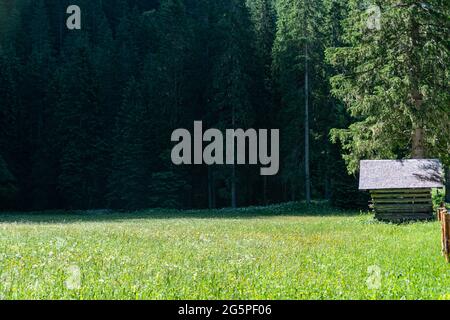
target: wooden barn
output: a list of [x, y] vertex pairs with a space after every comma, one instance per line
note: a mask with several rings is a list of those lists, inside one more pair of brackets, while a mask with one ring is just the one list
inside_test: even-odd
[[369, 190], [371, 197], [371, 206], [377, 219], [389, 221], [424, 220], [433, 218], [432, 196], [431, 193], [432, 188], [443, 188], [443, 173], [442, 166], [439, 160], [431, 159], [412, 159], [410, 160], [364, 160], [360, 162], [360, 171], [359, 190]]

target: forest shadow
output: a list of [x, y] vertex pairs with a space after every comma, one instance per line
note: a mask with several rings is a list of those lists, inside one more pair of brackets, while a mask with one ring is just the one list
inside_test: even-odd
[[11, 223], [26, 224], [30, 223], [45, 224], [64, 224], [86, 222], [116, 222], [140, 219], [150, 220], [173, 219], [249, 219], [280, 216], [303, 217], [355, 216], [365, 214], [365, 211], [355, 210], [348, 210], [336, 208], [329, 205], [327, 201], [314, 201], [311, 205], [301, 202], [295, 202], [259, 207], [255, 207], [239, 208], [235, 209], [229, 208], [209, 210], [208, 209], [194, 210], [158, 209], [159, 208], [135, 211], [99, 210], [88, 210], [84, 211], [76, 210], [65, 210], [22, 212], [0, 212], [0, 223]]

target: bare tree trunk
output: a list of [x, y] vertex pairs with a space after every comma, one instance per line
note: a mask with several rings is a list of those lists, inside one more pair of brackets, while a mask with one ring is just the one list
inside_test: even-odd
[[209, 165], [208, 167], [208, 207], [211, 209], [215, 208], [214, 189], [214, 175], [213, 170]]
[[423, 128], [417, 127], [416, 127], [413, 132], [412, 141], [412, 158], [415, 159], [421, 159], [425, 158], [424, 137], [424, 132]]
[[291, 180], [291, 201], [295, 201], [296, 199], [296, 191], [295, 187], [294, 182], [295, 181]]
[[212, 195], [211, 176], [210, 167], [208, 167], [208, 208], [211, 209], [212, 209]]
[[[232, 165], [231, 187], [231, 204], [232, 208], [236, 208], [237, 206], [236, 184], [236, 166], [235, 161], [236, 163], [236, 158], [235, 158]], [[234, 130], [235, 128], [235, 108], [233, 104], [232, 109], [232, 126]]]
[[414, 52], [414, 49], [418, 47], [419, 31], [419, 25], [415, 19], [414, 15], [412, 15], [411, 22], [411, 37], [412, 49], [410, 53], [410, 65], [411, 93], [411, 97], [415, 112], [416, 115], [413, 120], [412, 145], [411, 157], [415, 159], [424, 159], [426, 154], [425, 150], [424, 137], [425, 133], [421, 119], [423, 97], [419, 89], [419, 83], [418, 76], [421, 74], [419, 58]]
[[325, 198], [326, 200], [330, 200], [331, 196], [330, 178], [329, 177], [328, 172], [326, 172], [325, 183]]
[[445, 201], [446, 203], [450, 203], [450, 166], [446, 166], [445, 171]]
[[236, 208], [237, 206], [236, 187], [236, 167], [234, 163], [232, 166], [231, 189], [231, 204], [232, 208]]
[[304, 137], [304, 148], [305, 146], [304, 154], [305, 162], [304, 160], [305, 174], [305, 193], [306, 201], [309, 205], [311, 201], [310, 178], [310, 157], [309, 153], [310, 149], [309, 142], [309, 73], [308, 48], [308, 44], [305, 44], [305, 107], [304, 130], [305, 128]]
[[263, 176], [263, 201], [264, 205], [267, 205], [267, 176]]

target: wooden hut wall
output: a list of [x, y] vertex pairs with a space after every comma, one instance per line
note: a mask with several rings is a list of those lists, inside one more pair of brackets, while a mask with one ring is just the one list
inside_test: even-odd
[[431, 189], [423, 188], [418, 189], [393, 189], [371, 190], [372, 203], [372, 207], [375, 213], [375, 217], [381, 220], [394, 220], [429, 219], [433, 217]]

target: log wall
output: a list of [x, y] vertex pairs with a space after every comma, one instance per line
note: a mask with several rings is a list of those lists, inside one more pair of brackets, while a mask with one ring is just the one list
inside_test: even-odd
[[433, 218], [433, 211], [431, 189], [393, 189], [371, 190], [371, 206], [375, 213], [375, 217], [380, 220], [395, 221], [418, 220], [427, 220]]

